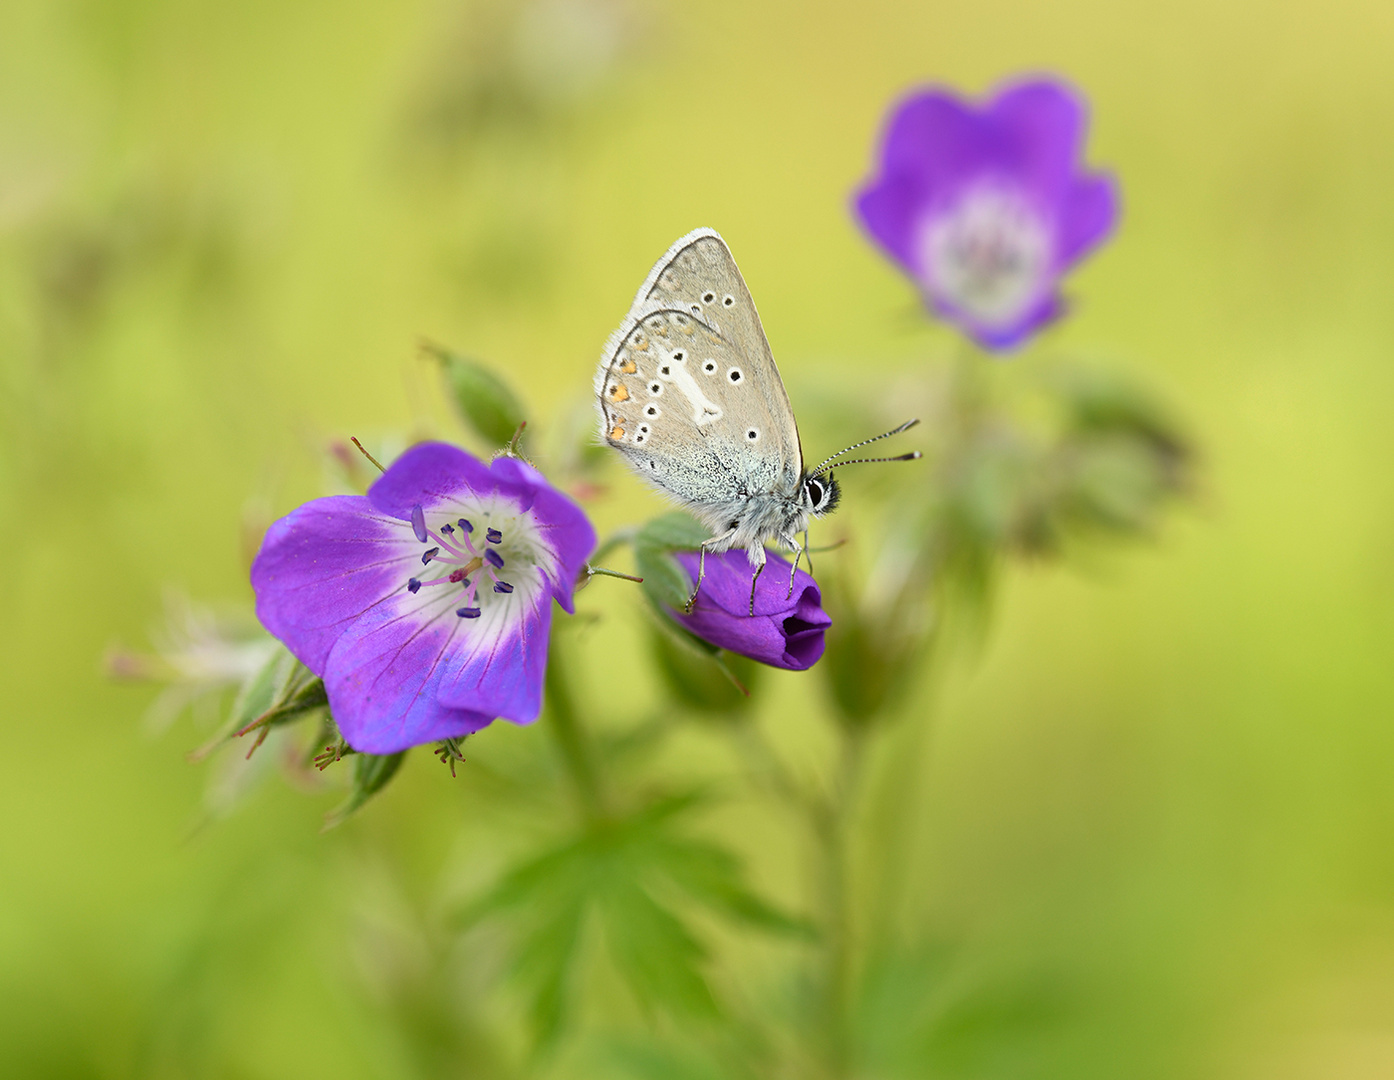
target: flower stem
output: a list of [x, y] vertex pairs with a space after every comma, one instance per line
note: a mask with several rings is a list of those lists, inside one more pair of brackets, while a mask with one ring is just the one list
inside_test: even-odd
[[552, 730], [564, 765], [575, 787], [580, 808], [586, 819], [591, 822], [604, 816], [604, 804], [589, 742], [569, 679], [565, 650], [560, 647], [559, 635], [554, 633], [545, 678], [546, 704]]
[[849, 888], [851, 818], [856, 799], [868, 731], [860, 725], [846, 725], [841, 727], [842, 739], [838, 775], [829, 800], [814, 812], [813, 826], [820, 843], [823, 866], [825, 977], [822, 1023], [826, 1039], [827, 1074], [835, 1080], [851, 1075], [853, 1065], [849, 1012], [853, 971], [854, 937], [851, 922]]

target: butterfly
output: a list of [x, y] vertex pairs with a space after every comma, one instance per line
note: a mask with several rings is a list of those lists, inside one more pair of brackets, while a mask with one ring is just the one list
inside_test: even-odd
[[765, 544], [771, 542], [795, 553], [789, 593], [800, 558], [806, 554], [808, 519], [821, 518], [836, 508], [841, 492], [831, 470], [843, 464], [920, 458], [918, 450], [897, 457], [838, 461], [850, 451], [915, 426], [917, 419], [837, 453], [812, 470], [805, 470], [795, 417], [750, 294], [725, 241], [716, 231], [703, 227], [680, 238], [649, 272], [620, 328], [609, 338], [594, 381], [602, 436], [640, 476], [679, 502], [713, 534], [701, 544], [698, 579], [686, 608], [691, 611], [705, 574], [705, 555], [744, 547], [753, 568], [750, 605], [753, 613], [756, 584], [766, 562]]

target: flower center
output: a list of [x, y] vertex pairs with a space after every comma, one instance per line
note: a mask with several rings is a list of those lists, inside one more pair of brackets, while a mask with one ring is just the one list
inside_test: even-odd
[[496, 614], [501, 615], [513, 608], [515, 590], [522, 590], [518, 599], [531, 599], [544, 585], [538, 564], [546, 560], [547, 549], [530, 517], [515, 506], [488, 499], [476, 505], [434, 510], [430, 521], [420, 504], [412, 509], [411, 526], [416, 539], [426, 546], [421, 555], [423, 571], [406, 582], [406, 588], [412, 595], [428, 589], [432, 598], [453, 604], [457, 618], [473, 620]]
[[921, 252], [927, 288], [933, 298], [947, 302], [988, 326], [1003, 326], [1022, 316], [1047, 284], [1052, 239], [1045, 222], [1021, 195], [1007, 187], [992, 183], [968, 190], [949, 209], [929, 214], [921, 228]]

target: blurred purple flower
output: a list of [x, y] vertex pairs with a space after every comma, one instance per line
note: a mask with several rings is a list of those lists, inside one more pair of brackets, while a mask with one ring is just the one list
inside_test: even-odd
[[539, 715], [553, 598], [571, 612], [573, 585], [595, 543], [595, 533], [582, 511], [527, 463], [505, 456], [486, 466], [457, 447], [430, 442], [409, 449], [361, 496], [333, 496], [307, 503], [271, 526], [251, 571], [259, 618], [304, 664], [324, 679], [332, 713], [347, 743], [358, 751], [380, 754], [477, 731], [499, 717], [526, 724]]
[[[790, 670], [806, 670], [819, 660], [824, 650], [824, 634], [832, 620], [821, 607], [821, 595], [813, 578], [801, 569], [795, 574], [792, 596], [789, 592], [789, 563], [772, 555], [756, 584], [754, 615], [750, 614], [752, 568], [744, 549], [706, 556], [706, 571], [691, 615], [669, 609], [673, 618], [690, 632], [709, 643], [769, 665]], [[673, 554], [694, 581], [699, 571], [699, 554], [685, 551]]]
[[891, 113], [881, 148], [880, 171], [855, 197], [855, 210], [872, 238], [918, 282], [930, 306], [988, 349], [1007, 351], [1062, 313], [1065, 305], [1057, 289], [1059, 277], [1112, 232], [1118, 216], [1118, 189], [1111, 174], [1083, 172], [1079, 166], [1087, 119], [1083, 96], [1063, 81], [1039, 78], [1006, 85], [981, 107], [964, 101], [949, 91], [935, 87], [910, 94]]

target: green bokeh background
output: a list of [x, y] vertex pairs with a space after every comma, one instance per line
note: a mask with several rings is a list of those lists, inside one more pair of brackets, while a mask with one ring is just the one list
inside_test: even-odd
[[[419, 334], [449, 342], [499, 365], [544, 419], [585, 402], [594, 358], [654, 258], [690, 227], [720, 228], [741, 262], [794, 398], [841, 387], [863, 393], [954, 348], [948, 331], [922, 326], [911, 290], [860, 236], [846, 209], [893, 96], [930, 79], [978, 92], [1024, 69], [1062, 72], [1094, 102], [1089, 157], [1121, 175], [1127, 209], [1118, 238], [1071, 280], [1076, 311], [1043, 348], [1091, 358], [1157, 386], [1187, 421], [1205, 455], [1202, 498], [1153, 544], [1084, 569], [1028, 568], [1009, 575], [983, 649], [960, 656], [878, 755], [905, 801], [865, 807], [863, 858], [898, 844], [896, 903], [862, 914], [867, 927], [952, 958], [954, 976], [1049, 1002], [1021, 1029], [986, 1018], [951, 1076], [1366, 1078], [1394, 1075], [1394, 423], [1394, 7], [1373, 1], [760, 4], [495, 4], [19, 0], [0, 9], [0, 1015], [0, 1073], [9, 1076], [472, 1076], [468, 1024], [510, 1026], [510, 1001], [470, 981], [393, 994], [450, 945], [429, 932], [442, 899], [493, 873], [519, 826], [419, 753], [381, 799], [335, 834], [316, 831], [333, 798], [268, 783], [233, 816], [190, 837], [209, 770], [183, 760], [198, 734], [187, 722], [154, 739], [141, 726], [152, 692], [107, 684], [98, 661], [111, 642], [144, 642], [169, 586], [210, 601], [247, 602], [242, 522], [320, 491], [319, 447], [331, 437], [453, 431], [433, 371], [415, 356]], [[798, 903], [800, 863], [753, 804], [734, 804], [711, 824], [744, 847], [761, 887]], [[819, 769], [829, 738], [796, 675], [769, 678], [763, 717], [798, 768]], [[619, 633], [590, 647], [592, 692], [609, 702], [648, 666]], [[603, 974], [589, 1005], [597, 1031], [638, 1023]], [[604, 524], [658, 507], [617, 473]], [[621, 629], [634, 609], [613, 589], [592, 604]], [[577, 1049], [557, 1075], [615, 1075]], [[770, 958], [732, 941], [730, 963], [758, 968]]]

